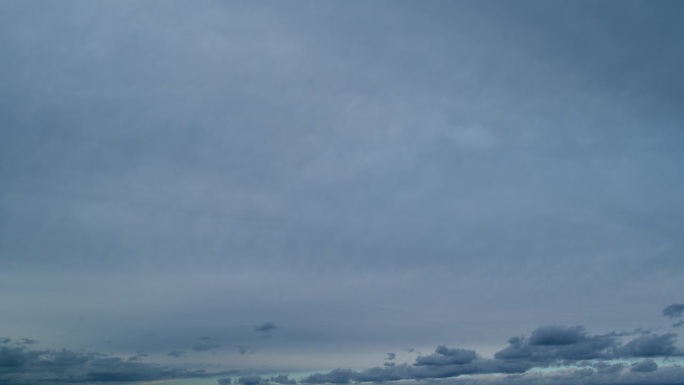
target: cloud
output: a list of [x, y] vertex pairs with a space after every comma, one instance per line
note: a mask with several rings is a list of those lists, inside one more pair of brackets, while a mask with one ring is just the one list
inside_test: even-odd
[[396, 353], [390, 352], [388, 352], [387, 355], [386, 359], [389, 361], [393, 361], [396, 357]]
[[[630, 371], [636, 373], [647, 373], [656, 371], [659, 367], [650, 357], [682, 356], [682, 352], [675, 347], [676, 335], [672, 333], [664, 334], [645, 334], [624, 344], [623, 339], [637, 333], [614, 332], [596, 335], [591, 335], [581, 326], [565, 326], [556, 325], [540, 327], [534, 330], [529, 337], [522, 336], [509, 338], [508, 346], [494, 354], [494, 358], [482, 358], [473, 350], [458, 348], [450, 348], [444, 345], [437, 346], [433, 354], [417, 357], [413, 364], [387, 365], [358, 371], [339, 368], [327, 373], [315, 373], [303, 379], [303, 383], [324, 383], [341, 384], [353, 382], [383, 382], [387, 381], [455, 378], [464, 375], [513, 374], [520, 375], [533, 368], [566, 367], [569, 371], [570, 365], [585, 366], [583, 370], [576, 370], [565, 377], [585, 377], [615, 375], [624, 377], [625, 366], [610, 361], [625, 358], [648, 358], [630, 367]], [[516, 383], [515, 377], [510, 377], [512, 383]]]
[[420, 356], [416, 358], [415, 366], [433, 366], [456, 365], [470, 363], [476, 358], [476, 352], [472, 350], [467, 350], [458, 348], [454, 349], [449, 349], [445, 344], [437, 347], [434, 354], [425, 356]]
[[243, 385], [256, 385], [260, 384], [262, 380], [261, 376], [257, 375], [249, 375], [238, 378], [237, 383]]
[[647, 359], [642, 361], [641, 361], [632, 365], [630, 370], [633, 372], [650, 372], [654, 371], [658, 369], [658, 366], [656, 362], [651, 359]]
[[268, 331], [276, 329], [277, 327], [274, 323], [269, 321], [270, 322], [265, 322], [264, 324], [255, 327], [254, 330], [258, 332], [268, 332]]
[[266, 382], [279, 384], [286, 385], [292, 385], [297, 383], [297, 381], [288, 377], [290, 376], [286, 374], [282, 374], [275, 376], [265, 379]]
[[255, 349], [252, 348], [247, 346], [241, 345], [239, 345], [237, 346], [239, 354], [243, 355], [246, 354], [253, 354], [255, 353]]
[[628, 357], [644, 357], [663, 356], [682, 355], [682, 352], [678, 351], [675, 345], [677, 337], [675, 333], [666, 333], [668, 334], [656, 335], [646, 335], [636, 338], [617, 350], [617, 356]]
[[677, 317], [681, 317], [684, 312], [684, 304], [672, 304], [663, 309], [662, 314], [667, 317], [673, 318]]
[[535, 330], [529, 338], [519, 337], [512, 337], [509, 341], [509, 346], [495, 354], [495, 358], [506, 360], [525, 360], [537, 363], [548, 363], [560, 360], [582, 360], [606, 358], [610, 355], [610, 349], [615, 346], [616, 338], [611, 335], [605, 335], [589, 336], [582, 326], [569, 327], [559, 326], [545, 326]]
[[576, 384], [589, 385], [681, 385], [684, 377], [684, 369], [680, 366], [662, 366], [652, 371], [641, 371], [628, 369], [623, 365], [611, 365], [605, 369], [587, 368], [563, 370], [551, 373], [544, 373], [536, 372], [504, 376], [491, 377], [483, 376], [465, 379], [465, 378], [448, 379], [432, 383], [436, 385], [572, 385]]
[[39, 383], [54, 384], [81, 383], [150, 381], [155, 380], [175, 378], [198, 378], [214, 375], [201, 370], [192, 371], [180, 368], [145, 363], [134, 360], [126, 360], [121, 357], [92, 352], [76, 352], [64, 349], [60, 350], [31, 350], [25, 345], [18, 345], [14, 346], [6, 344], [0, 347], [0, 384], [29, 385]]
[[183, 351], [172, 351], [167, 354], [169, 356], [175, 357], [179, 357], [185, 354], [185, 352]]
[[343, 384], [351, 382], [352, 378], [357, 374], [350, 369], [336, 369], [326, 373], [316, 373], [308, 376], [304, 378], [301, 382], [306, 383], [311, 383], [316, 384], [320, 383]]
[[211, 344], [205, 343], [200, 343], [192, 347], [193, 351], [199, 352], [217, 349], [221, 347], [221, 345], [220, 344], [212, 343]]

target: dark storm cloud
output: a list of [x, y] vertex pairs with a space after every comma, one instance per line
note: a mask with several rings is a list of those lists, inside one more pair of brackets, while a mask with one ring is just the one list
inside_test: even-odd
[[257, 326], [255, 326], [254, 330], [258, 332], [265, 332], [273, 330], [277, 328], [277, 327], [274, 323], [269, 321], [270, 322], [265, 322], [264, 324]]
[[662, 313], [664, 316], [671, 317], [669, 318], [681, 317], [684, 312], [684, 304], [672, 304], [663, 309]]

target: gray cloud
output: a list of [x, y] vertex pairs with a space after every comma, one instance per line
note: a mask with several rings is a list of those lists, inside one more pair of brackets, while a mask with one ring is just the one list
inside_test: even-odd
[[215, 350], [221, 347], [221, 345], [217, 343], [199, 343], [192, 347], [193, 351], [200, 352], [212, 350]]
[[[684, 354], [675, 347], [676, 335], [670, 333], [661, 335], [655, 334], [640, 335], [623, 345], [622, 338], [636, 333], [613, 332], [601, 335], [591, 335], [581, 326], [543, 326], [534, 330], [529, 337], [513, 337], [508, 340], [509, 346], [497, 352], [492, 359], [478, 357], [475, 351], [458, 348], [449, 348], [443, 345], [437, 347], [432, 355], [417, 357], [412, 365], [407, 364], [379, 367], [358, 371], [347, 369], [337, 369], [327, 373], [315, 373], [303, 379], [303, 383], [323, 383], [380, 382], [413, 379], [414, 380], [458, 377], [464, 375], [503, 374], [524, 373], [533, 368], [560, 367], [574, 364], [593, 366], [599, 374], [622, 372], [624, 365], [611, 365], [610, 360], [626, 358], [664, 357]], [[647, 359], [631, 367], [632, 372], [646, 373], [655, 371], [658, 367], [652, 359]], [[579, 370], [575, 375], [593, 375], [594, 369]]]
[[237, 383], [243, 385], [257, 385], [261, 383], [262, 381], [262, 377], [258, 375], [249, 375], [245, 376], [242, 376], [237, 379]]
[[648, 359], [641, 361], [632, 365], [630, 369], [633, 372], [652, 372], [658, 369], [658, 364], [654, 361], [651, 359]]
[[[300, 381], [304, 383], [315, 384], [323, 383], [340, 384], [345, 384], [351, 382], [356, 375], [358, 373], [349, 369], [335, 369], [327, 373], [319, 373], [311, 374]], [[382, 376], [384, 377], [379, 377], [383, 380], [391, 380], [393, 379], [387, 376]], [[380, 373], [384, 374], [387, 372], [383, 371]], [[395, 379], [401, 379], [401, 376]]]
[[435, 348], [435, 353], [430, 355], [417, 357], [415, 365], [418, 366], [433, 366], [456, 365], [466, 364], [472, 362], [476, 357], [476, 352], [472, 350], [467, 350], [458, 348], [450, 349], [446, 346], [442, 345]]
[[[323, 370], [380, 366], [385, 353], [408, 345], [428, 349], [426, 359], [404, 365], [399, 354], [395, 365], [351, 373], [351, 379], [435, 378], [466, 373], [514, 372], [558, 362], [673, 351], [667, 336], [629, 342], [633, 336], [592, 335], [573, 328], [540, 330], [508, 346], [505, 339], [541, 325], [586, 324], [600, 330], [624, 330], [632, 323], [654, 326], [663, 307], [680, 299], [684, 268], [682, 232], [684, 184], [679, 165], [684, 164], [681, 3], [672, 1], [428, 1], [263, 1], [42, 1], [0, 1], [0, 49], [3, 59], [0, 93], [0, 330], [18, 343], [22, 335], [37, 338], [44, 347], [148, 354], [183, 365], [202, 358], [251, 368]], [[451, 355], [431, 351], [446, 338], [459, 344]], [[500, 358], [487, 359], [469, 352], [489, 351], [500, 346]], [[278, 320], [278, 330], [257, 331], [266, 320]], [[217, 340], [231, 348], [209, 349]], [[166, 355], [183, 348], [186, 356]], [[379, 362], [367, 359], [375, 351]]]
[[297, 383], [298, 382], [294, 379], [289, 378], [289, 375], [285, 374], [281, 374], [281, 375], [274, 376], [264, 379], [264, 381], [271, 383], [286, 385], [293, 385]]
[[619, 348], [616, 353], [618, 356], [633, 357], [669, 356], [674, 355], [682, 355], [683, 353], [679, 351], [675, 345], [677, 339], [677, 335], [673, 333], [659, 335], [655, 334], [651, 335], [643, 335], [629, 342], [624, 346]]
[[274, 323], [269, 321], [270, 322], [265, 322], [264, 324], [257, 326], [255, 326], [254, 330], [258, 332], [267, 332], [276, 329], [277, 327]]
[[676, 365], [660, 367], [652, 371], [643, 372], [625, 369], [624, 365], [611, 365], [600, 369], [585, 368], [574, 370], [563, 370], [553, 373], [527, 373], [507, 376], [487, 377], [477, 377], [466, 379], [450, 379], [432, 382], [439, 385], [565, 385], [570, 384], [595, 385], [681, 385], [684, 374], [684, 368]]
[[684, 312], [684, 304], [672, 304], [663, 309], [662, 313], [664, 316], [671, 317], [669, 318], [681, 317]]
[[78, 383], [119, 382], [146, 381], [173, 378], [196, 378], [214, 375], [201, 370], [187, 370], [179, 368], [144, 363], [133, 360], [126, 360], [120, 357], [91, 352], [78, 352], [67, 350], [32, 350], [25, 346], [12, 346], [2, 345], [0, 349], [0, 384], [32, 385], [38, 383], [55, 384]]
[[616, 343], [616, 338], [611, 335], [605, 335], [589, 336], [582, 326], [571, 327], [553, 326], [537, 328], [529, 338], [519, 337], [512, 337], [509, 341], [509, 346], [495, 354], [496, 358], [507, 360], [526, 360], [532, 362], [554, 362], [560, 360], [580, 360], [606, 358], [610, 356]]
[[255, 353], [255, 349], [251, 347], [242, 345], [238, 345], [237, 347], [239, 354], [243, 355], [246, 354], [253, 354]]

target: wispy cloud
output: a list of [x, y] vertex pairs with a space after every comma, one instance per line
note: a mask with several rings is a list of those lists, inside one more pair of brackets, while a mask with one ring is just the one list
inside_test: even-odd
[[276, 329], [277, 327], [275, 324], [275, 323], [269, 321], [257, 326], [255, 326], [254, 330], [258, 332], [267, 332]]

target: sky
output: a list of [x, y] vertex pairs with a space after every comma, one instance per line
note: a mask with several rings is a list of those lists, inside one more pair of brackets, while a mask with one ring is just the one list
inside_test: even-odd
[[0, 374], [0, 384], [149, 384], [154, 383], [240, 385], [354, 383], [460, 385], [684, 384], [684, 342], [677, 339], [684, 323], [684, 76], [684, 3], [677, 1], [455, 1], [318, 0], [262, 1], [4, 0], [0, 2]]

